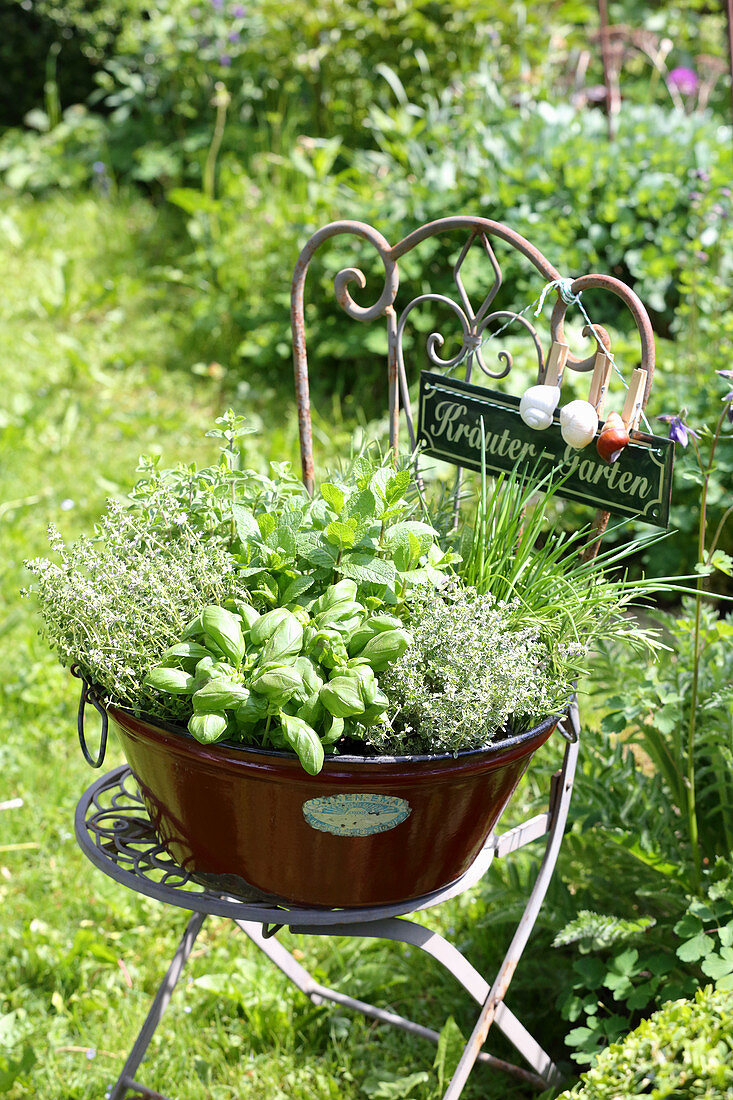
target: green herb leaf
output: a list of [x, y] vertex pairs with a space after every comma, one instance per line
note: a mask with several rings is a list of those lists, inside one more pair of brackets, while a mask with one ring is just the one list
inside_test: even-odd
[[188, 728], [194, 738], [204, 744], [210, 744], [222, 739], [226, 733], [228, 724], [226, 718], [219, 714], [209, 713], [205, 714], [195, 714], [189, 719]]
[[361, 650], [359, 656], [368, 659], [374, 671], [382, 671], [400, 658], [412, 641], [412, 637], [409, 632], [403, 629], [393, 629], [380, 633], [368, 641]]
[[262, 647], [275, 632], [282, 623], [293, 617], [291, 612], [284, 608], [278, 607], [260, 616], [250, 629], [250, 643], [257, 648]]
[[346, 602], [351, 603], [355, 601], [357, 593], [357, 586], [353, 580], [345, 579], [329, 586], [313, 605], [312, 613], [316, 615], [332, 609], [338, 605]]
[[309, 693], [317, 693], [323, 684], [323, 678], [319, 675], [317, 667], [309, 657], [305, 656], [298, 656], [293, 664], [293, 666], [302, 678], [304, 684]]
[[201, 620], [205, 634], [212, 639], [226, 657], [236, 665], [240, 664], [244, 655], [244, 640], [240, 620], [224, 608], [216, 605], [208, 605], [201, 614]]
[[403, 498], [408, 489], [411, 482], [411, 475], [409, 470], [401, 470], [393, 474], [387, 482], [385, 492], [385, 498], [388, 505], [393, 505], [399, 500]]
[[304, 687], [303, 679], [295, 668], [286, 665], [279, 667], [267, 667], [253, 675], [250, 682], [251, 688], [268, 699], [271, 704], [280, 707], [284, 706], [295, 694], [302, 694], [304, 700], [309, 694]]
[[300, 551], [305, 559], [312, 564], [319, 567], [324, 567], [331, 570], [335, 567], [338, 552], [322, 538], [318, 545], [305, 548]]
[[338, 570], [344, 577], [352, 579], [359, 583], [370, 583], [392, 587], [396, 581], [397, 574], [393, 560], [379, 558], [369, 553], [355, 551], [344, 555], [338, 566]]
[[285, 606], [291, 604], [301, 595], [313, 587], [314, 579], [312, 576], [296, 576], [285, 585], [280, 596], [281, 603]]
[[144, 683], [156, 689], [174, 694], [190, 694], [195, 688], [195, 677], [184, 670], [176, 668], [159, 666], [151, 670], [145, 678]]
[[297, 716], [314, 728], [322, 726], [326, 715], [324, 708], [319, 698], [319, 692], [317, 689], [297, 710]]
[[330, 522], [325, 530], [325, 535], [329, 542], [341, 549], [349, 549], [353, 547], [355, 542], [355, 532], [352, 527], [344, 523], [337, 521]]
[[221, 714], [227, 709], [236, 707], [242, 703], [246, 702], [251, 692], [244, 684], [230, 680], [218, 678], [211, 680], [193, 694], [193, 705], [195, 714], [217, 713]]
[[263, 724], [269, 712], [269, 704], [266, 697], [252, 690], [247, 700], [239, 704], [235, 711], [235, 719], [238, 728], [244, 731], [250, 731]]
[[321, 771], [324, 759], [323, 747], [314, 729], [300, 718], [283, 713], [280, 717], [283, 735], [286, 741], [297, 755], [304, 769], [308, 774], [315, 775]]
[[258, 542], [261, 537], [261, 533], [260, 528], [252, 512], [243, 505], [236, 503], [232, 505], [232, 513], [237, 534], [243, 544], [251, 540]]
[[330, 716], [330, 726], [326, 723], [326, 730], [321, 737], [322, 744], [327, 745], [333, 744], [339, 740], [343, 735], [345, 724], [344, 719], [334, 716]]
[[260, 662], [264, 665], [284, 661], [299, 654], [303, 643], [303, 627], [296, 617], [285, 609], [281, 609], [285, 611], [285, 615], [267, 640], [260, 656]]
[[161, 659], [162, 663], [170, 667], [185, 667], [190, 661], [195, 666], [199, 660], [213, 655], [205, 647], [195, 642], [180, 642], [166, 650]]
[[377, 519], [376, 513], [377, 509], [376, 502], [374, 495], [369, 489], [365, 489], [353, 494], [347, 501], [345, 506], [344, 515], [357, 520], [362, 527], [367, 521]]
[[276, 519], [271, 513], [261, 513], [257, 515], [256, 519], [262, 540], [265, 539], [274, 532], [276, 525]]
[[344, 507], [345, 497], [343, 491], [337, 486], [328, 482], [324, 482], [320, 487], [320, 491], [323, 498], [336, 514], [340, 515]]
[[344, 675], [336, 676], [320, 688], [319, 697], [322, 704], [334, 717], [348, 717], [360, 714], [364, 711], [365, 707], [359, 679], [354, 674]]

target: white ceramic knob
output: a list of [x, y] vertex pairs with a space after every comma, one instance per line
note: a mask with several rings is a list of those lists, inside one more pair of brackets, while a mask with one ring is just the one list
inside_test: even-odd
[[588, 401], [577, 399], [564, 406], [560, 413], [561, 436], [567, 444], [575, 449], [581, 449], [588, 445], [593, 439], [597, 430], [599, 421], [595, 408]]
[[529, 388], [521, 398], [519, 408], [521, 419], [531, 428], [537, 430], [545, 429], [551, 424], [554, 412], [560, 400], [560, 390], [558, 386], [536, 385]]

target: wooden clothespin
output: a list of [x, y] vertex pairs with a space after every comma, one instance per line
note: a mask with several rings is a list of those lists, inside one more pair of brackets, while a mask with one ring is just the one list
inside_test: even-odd
[[569, 345], [557, 341], [553, 341], [550, 350], [545, 368], [544, 385], [560, 387], [562, 383], [562, 379], [569, 351]]
[[599, 418], [602, 417], [603, 409], [608, 389], [610, 375], [612, 366], [612, 362], [604, 350], [599, 350], [596, 354], [588, 401], [595, 408]]
[[634, 371], [628, 390], [621, 417], [627, 431], [637, 430], [641, 416], [648, 375], [646, 370], [638, 368]]

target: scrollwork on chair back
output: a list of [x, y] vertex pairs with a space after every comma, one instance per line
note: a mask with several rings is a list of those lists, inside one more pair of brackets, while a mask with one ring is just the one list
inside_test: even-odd
[[[363, 322], [386, 318], [388, 341], [388, 385], [391, 447], [398, 446], [400, 403], [403, 407], [411, 447], [416, 443], [403, 350], [404, 330], [413, 310], [427, 303], [437, 303], [452, 311], [460, 324], [461, 346], [456, 354], [444, 359], [440, 354], [446, 340], [440, 332], [430, 332], [425, 345], [429, 364], [444, 372], [463, 368], [465, 380], [470, 381], [475, 366], [490, 379], [505, 379], [514, 364], [508, 349], [498, 351], [500, 369], [491, 370], [484, 353], [485, 342], [498, 322], [501, 328], [513, 320], [523, 326], [534, 345], [538, 366], [538, 381], [543, 381], [545, 361], [541, 341], [531, 321], [520, 312], [491, 308], [502, 285], [502, 272], [491, 243], [491, 237], [504, 241], [529, 260], [547, 283], [561, 280], [561, 274], [528, 240], [503, 224], [479, 217], [454, 216], [427, 223], [393, 246], [373, 227], [358, 221], [335, 221], [318, 230], [305, 245], [296, 264], [292, 283], [291, 310], [296, 393], [298, 407], [303, 479], [310, 492], [315, 484], [304, 312], [304, 287], [310, 260], [323, 243], [333, 237], [348, 233], [367, 241], [376, 251], [384, 266], [384, 285], [373, 306], [359, 306], [349, 288], [355, 284], [363, 291], [368, 284], [364, 273], [357, 267], [342, 269], [333, 279], [336, 298], [347, 316]], [[467, 237], [452, 271], [458, 300], [439, 293], [425, 292], [410, 300], [397, 314], [396, 301], [399, 288], [398, 260], [427, 239], [459, 231]], [[631, 312], [639, 334], [641, 349], [641, 367], [647, 371], [645, 406], [654, 371], [654, 341], [650, 319], [640, 299], [625, 283], [607, 275], [585, 274], [573, 280], [570, 288], [573, 295], [592, 289], [608, 291], [620, 298]], [[472, 245], [484, 250], [494, 280], [478, 309], [474, 309], [461, 276], [462, 267]], [[564, 320], [568, 306], [558, 291], [550, 322], [551, 339], [564, 341]], [[596, 353], [583, 358], [569, 353], [566, 366], [577, 371], [592, 371]], [[600, 325], [584, 330], [601, 346], [609, 347], [608, 335]]]

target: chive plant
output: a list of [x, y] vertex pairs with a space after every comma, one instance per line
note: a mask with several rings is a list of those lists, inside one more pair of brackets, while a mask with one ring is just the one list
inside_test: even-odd
[[[484, 467], [472, 522], [467, 526], [462, 545], [461, 580], [478, 591], [512, 605], [516, 625], [532, 625], [549, 647], [558, 670], [565, 674], [570, 663], [576, 676], [586, 672], [586, 657], [595, 643], [602, 639], [620, 638], [637, 652], [665, 649], [656, 631], [640, 625], [631, 614], [632, 606], [649, 600], [661, 590], [686, 591], [677, 582], [686, 578], [631, 578], [622, 563], [666, 536], [664, 532], [642, 537], [598, 553], [587, 560], [581, 554], [591, 535], [590, 525], [567, 533], [549, 519], [550, 508], [561, 482], [550, 474], [542, 478], [517, 468], [489, 482]], [[610, 535], [624, 524], [610, 528]]]

